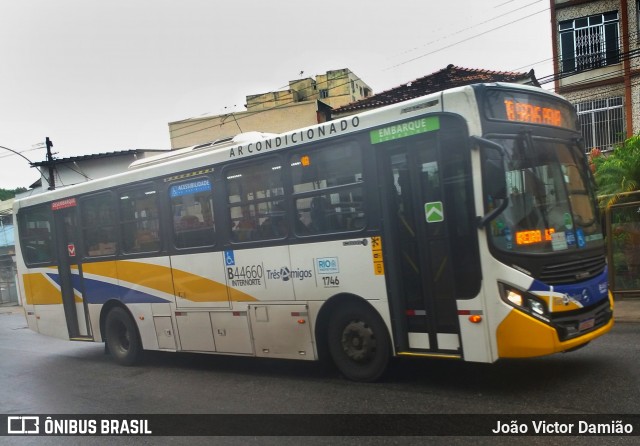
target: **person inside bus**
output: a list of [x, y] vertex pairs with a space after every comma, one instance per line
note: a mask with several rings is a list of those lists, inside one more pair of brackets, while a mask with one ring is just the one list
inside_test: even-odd
[[259, 232], [261, 238], [269, 238], [286, 236], [288, 232], [285, 219], [285, 214], [283, 206], [279, 203], [276, 203], [273, 207], [269, 215], [260, 226]]
[[310, 210], [310, 215], [311, 221], [309, 229], [313, 233], [321, 233], [330, 231], [338, 228], [338, 223], [335, 215], [331, 215], [329, 202], [325, 196], [318, 196], [311, 199]]
[[249, 206], [243, 206], [241, 210], [243, 216], [238, 220], [233, 228], [233, 235], [234, 241], [248, 241], [252, 239], [256, 230], [256, 225]]

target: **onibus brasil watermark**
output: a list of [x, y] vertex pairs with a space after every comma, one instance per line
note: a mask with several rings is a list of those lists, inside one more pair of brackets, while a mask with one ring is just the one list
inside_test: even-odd
[[7, 416], [7, 434], [12, 435], [152, 435], [148, 419], [129, 419], [125, 418], [111, 419], [106, 417], [102, 418], [63, 418], [47, 416]]

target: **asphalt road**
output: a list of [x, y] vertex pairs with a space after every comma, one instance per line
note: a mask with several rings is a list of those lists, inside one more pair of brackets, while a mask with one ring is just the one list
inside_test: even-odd
[[[608, 335], [575, 352], [534, 359], [500, 361], [494, 365], [432, 360], [396, 360], [385, 381], [373, 384], [353, 383], [316, 363], [187, 354], [149, 353], [141, 366], [122, 367], [113, 363], [101, 344], [74, 343], [46, 337], [27, 330], [23, 315], [0, 313], [0, 413], [9, 414], [136, 414], [248, 414], [504, 414], [506, 422], [521, 414], [640, 414], [640, 323], [618, 323]], [[595, 439], [559, 437], [463, 437], [449, 438], [430, 438], [429, 444], [577, 444]], [[301, 444], [301, 437], [216, 437], [212, 439], [189, 437], [188, 444]], [[165, 437], [125, 438], [72, 438], [78, 444], [156, 444], [164, 442], [182, 443], [181, 439]], [[363, 437], [306, 437], [303, 444], [363, 444]], [[425, 440], [413, 437], [366, 438], [366, 444], [426, 444]], [[61, 437], [18, 438], [9, 436], [9, 444], [60, 444]], [[638, 438], [598, 438], [597, 444], [638, 444]]]

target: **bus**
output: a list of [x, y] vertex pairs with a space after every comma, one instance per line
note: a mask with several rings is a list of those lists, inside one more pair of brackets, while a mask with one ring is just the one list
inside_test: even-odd
[[133, 365], [146, 350], [331, 361], [348, 380], [371, 382], [381, 378], [393, 357], [425, 357], [491, 363], [503, 358], [533, 357], [575, 350], [612, 329], [613, 300], [608, 288], [604, 242], [592, 179], [581, 140], [577, 115], [570, 103], [554, 93], [519, 84], [493, 83], [459, 87], [281, 134], [250, 133], [136, 160], [125, 172], [15, 200], [18, 233], [16, 252], [19, 284], [29, 328], [43, 334], [76, 341], [103, 342], [117, 363]]

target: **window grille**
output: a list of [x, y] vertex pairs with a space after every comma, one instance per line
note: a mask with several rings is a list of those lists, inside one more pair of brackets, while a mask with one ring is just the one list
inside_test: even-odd
[[559, 22], [561, 58], [561, 66], [562, 72], [567, 72], [587, 70], [615, 64], [620, 62], [619, 46], [619, 26], [618, 11], [606, 13]]
[[588, 153], [592, 148], [598, 148], [601, 150], [610, 150], [615, 145], [623, 142], [625, 137], [623, 100], [622, 97], [615, 97], [582, 102], [575, 105], [578, 113], [585, 144], [585, 149]]

